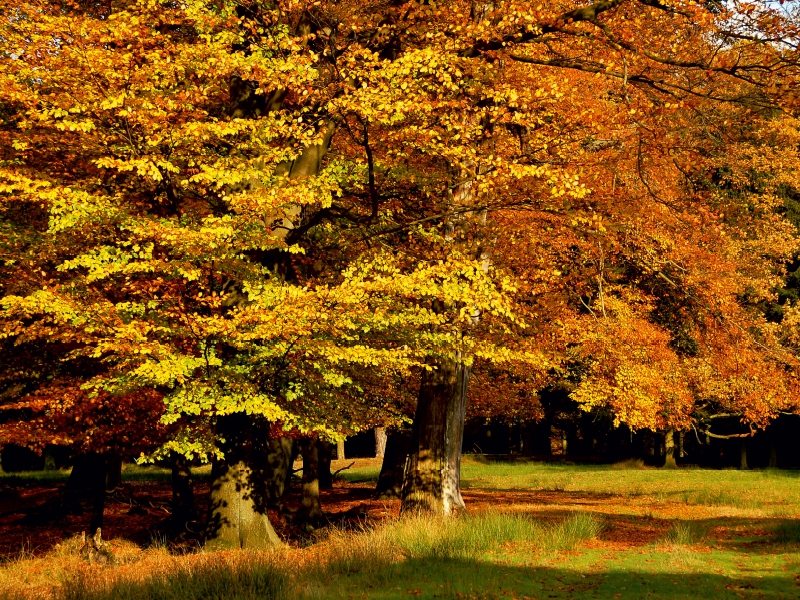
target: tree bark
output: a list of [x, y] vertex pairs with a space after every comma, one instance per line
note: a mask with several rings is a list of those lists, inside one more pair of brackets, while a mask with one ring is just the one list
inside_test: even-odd
[[[55, 456], [53, 451], [52, 446], [47, 446], [44, 451], [44, 467], [43, 467], [45, 471], [53, 471], [58, 469]], [[2, 473], [2, 469], [0, 466], [0, 473]]]
[[387, 435], [386, 428], [382, 427], [374, 427], [375, 443], [375, 454], [376, 458], [384, 458], [386, 450], [387, 440]]
[[301, 505], [295, 517], [295, 522], [302, 525], [313, 527], [317, 526], [325, 519], [321, 509], [319, 490], [319, 457], [317, 440], [311, 439], [306, 439], [301, 442], [301, 452], [303, 460], [302, 491]]
[[172, 511], [171, 526], [173, 535], [178, 536], [187, 534], [187, 523], [196, 520], [193, 481], [192, 475], [189, 463], [185, 456], [176, 452], [171, 452], [170, 457], [172, 476]]
[[664, 437], [665, 459], [664, 468], [671, 469], [677, 468], [677, 464], [675, 454], [675, 450], [674, 429], [669, 429], [665, 431]]
[[747, 460], [747, 449], [746, 438], [741, 438], [740, 449], [740, 470], [748, 470], [749, 468]]
[[121, 456], [115, 453], [108, 453], [106, 456], [106, 473], [105, 490], [112, 491], [118, 488], [122, 482], [122, 466], [123, 462]]
[[435, 369], [423, 372], [416, 413], [413, 426], [412, 440], [403, 483], [401, 512], [425, 511], [448, 516], [455, 510], [465, 508], [460, 489], [460, 468], [466, 406], [466, 395], [470, 368], [464, 364], [458, 353], [453, 358], [439, 360], [434, 363]]
[[402, 492], [404, 471], [412, 436], [411, 430], [391, 428], [387, 434], [386, 449], [375, 493], [378, 499], [396, 499], [401, 497]]
[[776, 446], [774, 436], [770, 436], [769, 445], [769, 468], [778, 468], [778, 463]]
[[91, 506], [91, 517], [89, 529], [89, 535], [94, 536], [96, 531], [103, 526], [106, 484], [106, 457], [99, 453], [89, 453], [75, 458], [73, 469], [67, 482], [63, 500], [63, 505], [67, 512], [82, 512], [81, 506], [84, 501], [88, 501]]
[[333, 445], [329, 442], [319, 439], [318, 444], [319, 470], [319, 485], [320, 489], [331, 489], [333, 486], [333, 481], [331, 469], [331, 463], [333, 451]]
[[240, 413], [218, 417], [217, 433], [224, 441], [219, 444], [225, 458], [216, 460], [212, 468], [212, 482], [206, 540], [206, 549], [264, 549], [279, 546], [281, 542], [270, 523], [267, 513], [267, 496], [265, 471], [268, 467], [266, 434], [263, 427], [257, 427], [250, 416]]
[[268, 507], [279, 510], [283, 510], [283, 499], [291, 480], [294, 455], [294, 440], [286, 437], [268, 439], [267, 444], [265, 483], [267, 490], [267, 499]]
[[337, 449], [336, 456], [337, 460], [344, 460], [345, 458], [345, 444], [344, 440], [342, 440], [337, 442]]

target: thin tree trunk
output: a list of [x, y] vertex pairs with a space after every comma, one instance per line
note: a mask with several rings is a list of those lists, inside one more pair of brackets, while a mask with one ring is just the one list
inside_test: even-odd
[[741, 438], [740, 451], [740, 470], [749, 470], [747, 459], [747, 449], [746, 438]]
[[376, 458], [384, 458], [386, 450], [387, 440], [387, 435], [386, 428], [382, 427], [374, 427], [375, 443], [375, 454]]
[[331, 463], [333, 451], [333, 445], [329, 442], [319, 439], [318, 444], [319, 470], [319, 485], [320, 489], [331, 489], [333, 486], [333, 481], [331, 469]]
[[671, 469], [677, 468], [677, 464], [675, 454], [675, 450], [674, 429], [669, 429], [665, 431], [664, 437], [665, 459], [664, 468]]
[[337, 460], [344, 460], [345, 458], [345, 444], [344, 440], [341, 440], [337, 442], [337, 449], [336, 456]]
[[464, 364], [457, 353], [453, 358], [436, 360], [434, 371], [423, 371], [409, 455], [404, 477], [401, 512], [423, 511], [446, 515], [465, 507], [460, 489], [460, 468], [466, 406], [466, 395], [470, 368]]
[[212, 482], [206, 540], [206, 549], [264, 549], [282, 545], [269, 520], [267, 513], [267, 496], [265, 471], [268, 467], [266, 435], [262, 428], [256, 427], [249, 416], [241, 413], [218, 417], [217, 434], [226, 441], [219, 446], [225, 457], [216, 461], [212, 468]]
[[307, 439], [301, 442], [301, 452], [303, 460], [302, 491], [302, 498], [301, 505], [295, 517], [295, 522], [299, 524], [314, 527], [318, 525], [325, 519], [321, 509], [319, 489], [319, 461], [317, 440]]
[[390, 428], [387, 434], [386, 452], [383, 459], [382, 466], [376, 488], [376, 497], [382, 499], [396, 499], [401, 497], [404, 471], [412, 436], [411, 430]]
[[685, 432], [681, 430], [678, 434], [678, 458], [684, 458], [686, 455], [684, 442]]
[[567, 432], [563, 429], [561, 435], [562, 455], [567, 457], [568, 451], [568, 443]]
[[185, 456], [176, 452], [171, 452], [170, 457], [172, 476], [172, 514], [171, 525], [174, 536], [186, 535], [187, 530], [187, 524], [196, 518], [192, 472]]

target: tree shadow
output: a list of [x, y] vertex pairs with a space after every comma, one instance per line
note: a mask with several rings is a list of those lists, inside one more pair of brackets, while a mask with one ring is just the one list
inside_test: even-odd
[[346, 583], [350, 590], [358, 590], [363, 598], [376, 597], [386, 599], [416, 597], [423, 598], [466, 599], [485, 600], [519, 598], [579, 598], [631, 600], [642, 598], [685, 598], [695, 600], [711, 600], [730, 598], [787, 598], [800, 596], [797, 571], [775, 570], [769, 573], [737, 574], [731, 575], [674, 571], [668, 572], [654, 572], [643, 569], [607, 570], [597, 573], [543, 566], [504, 565], [476, 560], [435, 559], [426, 557], [388, 565], [362, 573], [342, 573], [327, 581], [333, 585]]

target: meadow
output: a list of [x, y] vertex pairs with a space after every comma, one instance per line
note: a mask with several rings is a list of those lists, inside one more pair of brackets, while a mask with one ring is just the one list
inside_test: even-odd
[[[646, 468], [636, 462], [607, 465], [491, 461], [470, 456], [461, 469], [467, 512], [445, 521], [420, 516], [398, 517], [399, 502], [368, 499], [380, 466], [373, 460], [362, 460], [341, 474], [333, 490], [323, 497], [324, 508], [331, 511], [333, 524], [304, 539], [293, 539], [285, 548], [267, 553], [193, 551], [178, 553], [156, 538], [143, 545], [119, 538], [108, 541], [114, 563], [106, 565], [88, 564], [77, 555], [80, 540], [73, 534], [40, 555], [22, 553], [8, 557], [0, 567], [0, 599], [13, 600], [36, 597], [73, 600], [317, 598], [397, 599], [402, 598], [496, 599], [553, 598], [800, 598], [800, 472]], [[167, 473], [157, 468], [128, 467], [124, 479], [135, 482], [163, 481]], [[335, 511], [354, 507], [345, 500], [356, 497], [359, 520], [336, 520]], [[17, 481], [47, 477], [39, 473], [15, 475]]]

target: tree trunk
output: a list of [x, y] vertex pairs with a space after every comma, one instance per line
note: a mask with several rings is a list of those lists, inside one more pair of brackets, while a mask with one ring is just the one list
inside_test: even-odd
[[[53, 471], [58, 469], [56, 462], [56, 458], [51, 445], [44, 449], [44, 467], [43, 467], [45, 471]], [[0, 473], [2, 472], [2, 468], [0, 468]]]
[[105, 490], [112, 491], [120, 487], [122, 480], [122, 466], [123, 462], [121, 456], [115, 453], [108, 453], [106, 457], [106, 473]]
[[375, 454], [376, 458], [384, 458], [386, 449], [387, 441], [387, 435], [386, 428], [382, 427], [374, 427], [375, 443]]
[[401, 512], [426, 511], [436, 514], [446, 515], [465, 507], [460, 489], [460, 468], [466, 406], [466, 397], [469, 374], [469, 369], [458, 354], [452, 358], [436, 360], [434, 371], [423, 371], [416, 413], [413, 425], [412, 440], [403, 483]]
[[318, 444], [319, 470], [319, 485], [320, 489], [332, 489], [333, 483], [331, 468], [331, 463], [333, 451], [333, 445], [329, 442], [319, 439]]
[[344, 460], [345, 458], [345, 444], [344, 440], [341, 440], [337, 442], [337, 449], [336, 456], [337, 460]]
[[283, 498], [290, 484], [294, 459], [294, 440], [286, 437], [270, 438], [266, 444], [267, 448], [265, 481], [268, 507], [279, 510], [283, 510]]
[[171, 526], [173, 535], [178, 536], [187, 534], [187, 524], [196, 519], [192, 473], [188, 461], [185, 456], [176, 452], [171, 452], [170, 457], [172, 476], [172, 513]]
[[568, 439], [566, 430], [562, 430], [561, 436], [562, 454], [563, 456], [567, 456], [568, 452]]
[[664, 435], [665, 459], [664, 468], [671, 469], [677, 468], [675, 453], [674, 429], [667, 429]]
[[263, 549], [279, 546], [281, 542], [268, 519], [267, 510], [266, 470], [268, 470], [266, 429], [255, 426], [250, 416], [240, 413], [218, 417], [217, 434], [226, 441], [219, 443], [224, 457], [215, 461], [212, 470], [212, 482], [206, 540], [206, 549]]
[[403, 482], [404, 471], [412, 436], [411, 430], [391, 428], [387, 434], [386, 452], [383, 459], [382, 466], [376, 488], [376, 497], [382, 499], [396, 499], [401, 497]]
[[302, 525], [313, 527], [317, 526], [325, 519], [321, 509], [319, 490], [319, 458], [317, 441], [313, 439], [306, 439], [301, 442], [301, 452], [303, 460], [302, 491], [302, 498], [301, 505], [295, 517], [295, 522]]
[[685, 432], [681, 430], [678, 434], [678, 457], [683, 459], [686, 455], [684, 443]]
[[747, 461], [747, 449], [746, 438], [741, 438], [740, 451], [740, 470], [747, 470], [749, 469]]
[[775, 440], [773, 436], [770, 436], [769, 445], [769, 468], [777, 468], [778, 466], [777, 454]]
[[91, 517], [89, 531], [89, 536], [94, 536], [96, 531], [103, 526], [106, 484], [106, 459], [103, 454], [95, 453], [89, 453], [75, 458], [73, 469], [67, 482], [63, 500], [63, 505], [67, 512], [82, 512], [81, 506], [84, 501], [88, 501], [91, 506]]

